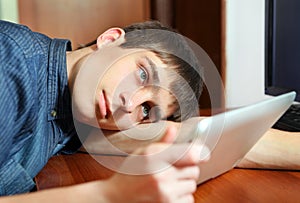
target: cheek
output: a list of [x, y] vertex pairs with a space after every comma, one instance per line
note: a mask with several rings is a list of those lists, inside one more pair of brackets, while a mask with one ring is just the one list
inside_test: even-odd
[[106, 76], [109, 78], [121, 79], [122, 81], [122, 78], [127, 76], [134, 72], [135, 68], [134, 64], [132, 64], [126, 61], [120, 61], [110, 67], [106, 72], [105, 75]]
[[119, 130], [123, 130], [131, 128], [135, 126], [139, 123], [136, 117], [136, 115], [132, 114], [125, 113], [121, 110], [117, 110], [114, 114], [112, 119], [115, 126]]
[[111, 97], [111, 101], [113, 105], [121, 105], [120, 101], [121, 95], [126, 95], [126, 100], [131, 100], [141, 87], [138, 83], [136, 79], [134, 74], [125, 75], [127, 76], [121, 75], [119, 75], [113, 78], [108, 78], [104, 81], [103, 85], [101, 85], [106, 92], [107, 96], [108, 94], [110, 99]]
[[100, 82], [101, 86], [105, 87], [109, 87], [113, 88], [114, 87], [121, 82], [121, 74], [112, 74], [108, 73], [107, 75], [106, 73], [102, 79], [100, 79]]

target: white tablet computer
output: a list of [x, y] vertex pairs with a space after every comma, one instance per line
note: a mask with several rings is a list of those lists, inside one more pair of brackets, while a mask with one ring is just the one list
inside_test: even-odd
[[200, 169], [200, 177], [197, 184], [199, 184], [218, 176], [234, 168], [237, 164], [263, 135], [280, 117], [289, 107], [295, 99], [295, 93], [291, 92], [280, 96], [274, 97], [252, 105], [209, 117], [197, 122], [197, 137], [201, 139], [211, 150], [211, 157], [209, 161], [199, 165]]

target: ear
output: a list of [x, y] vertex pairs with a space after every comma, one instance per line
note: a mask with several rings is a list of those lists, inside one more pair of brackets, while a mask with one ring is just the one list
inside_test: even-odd
[[119, 28], [111, 28], [107, 30], [97, 38], [97, 48], [99, 49], [113, 42], [118, 42], [117, 45], [118, 45], [124, 42], [125, 40], [124, 35], [125, 37], [125, 31], [123, 29]]

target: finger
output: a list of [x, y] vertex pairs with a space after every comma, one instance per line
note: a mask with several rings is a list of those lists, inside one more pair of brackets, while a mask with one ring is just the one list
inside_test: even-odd
[[155, 144], [150, 145], [143, 151], [143, 155], [151, 155], [151, 159], [173, 165], [177, 167], [189, 166], [198, 164], [200, 162], [208, 160], [210, 156], [210, 151], [206, 146], [202, 145], [194, 144], [191, 147], [191, 143], [181, 144], [171, 144], [157, 143]]
[[[185, 147], [189, 147], [184, 150], [184, 146], [183, 149], [181, 149], [182, 155], [179, 159], [178, 158], [175, 164], [174, 162], [174, 166], [180, 167], [181, 166], [193, 165], [197, 164], [201, 162], [207, 161], [210, 157], [210, 151], [206, 146], [202, 145], [195, 145], [191, 146], [185, 146]], [[179, 150], [176, 151], [178, 152], [174, 152], [173, 155], [173, 156], [178, 155]], [[173, 150], [177, 150], [175, 148], [175, 146]]]
[[183, 180], [184, 179], [189, 179], [197, 181], [199, 178], [200, 174], [200, 170], [198, 166], [192, 166], [188, 167], [185, 167], [177, 169], [177, 171], [176, 178], [179, 179]]
[[194, 193], [196, 191], [197, 187], [196, 181], [192, 180], [182, 180], [172, 184], [173, 189], [172, 193], [178, 198], [180, 198], [184, 196], [190, 195]]
[[138, 148], [134, 153], [134, 154], [149, 155], [162, 152], [163, 151], [170, 146], [175, 141], [176, 137], [177, 129], [175, 126], [171, 125], [172, 126], [168, 126], [165, 132], [165, 133], [161, 139], [160, 142], [154, 143], [151, 144], [144, 148]]
[[188, 194], [190, 195], [186, 195], [181, 197], [174, 201], [174, 202], [179, 203], [194, 203], [195, 202], [194, 197], [192, 194]]

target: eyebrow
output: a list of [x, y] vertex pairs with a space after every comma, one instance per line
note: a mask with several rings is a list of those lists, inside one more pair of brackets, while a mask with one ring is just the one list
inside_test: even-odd
[[[154, 86], [160, 84], [160, 80], [157, 69], [158, 69], [156, 65], [149, 57], [145, 56], [146, 61], [147, 61], [150, 66], [150, 72], [153, 82]], [[161, 110], [158, 105], [154, 105], [152, 108], [154, 109], [151, 112], [152, 115], [149, 116], [153, 118], [149, 118], [155, 122], [159, 121], [161, 118]]]
[[151, 73], [150, 73], [153, 80], [154, 85], [156, 85], [160, 83], [160, 79], [159, 78], [156, 64], [149, 58], [146, 56], [145, 57], [145, 58], [150, 66], [150, 69]]

